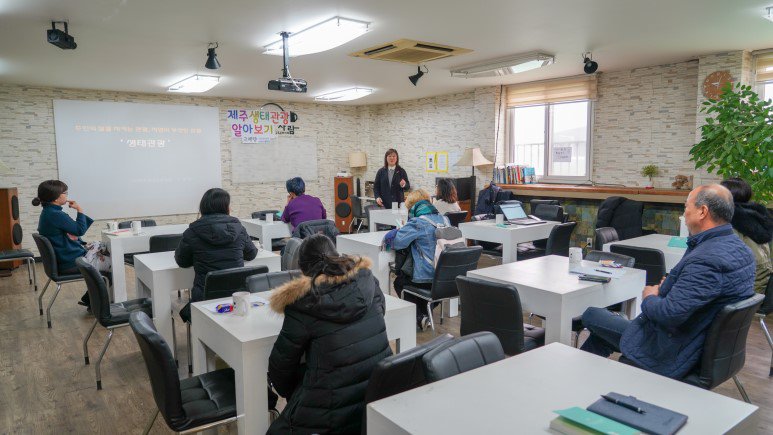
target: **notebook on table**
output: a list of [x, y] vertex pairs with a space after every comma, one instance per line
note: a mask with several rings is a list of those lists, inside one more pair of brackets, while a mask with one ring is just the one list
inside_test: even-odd
[[620, 402], [630, 405], [635, 408], [640, 408], [643, 412], [641, 413], [601, 398], [586, 409], [587, 410], [614, 420], [647, 433], [657, 435], [670, 435], [676, 433], [687, 422], [688, 416], [645, 402], [641, 401], [632, 396], [627, 396], [611, 392], [606, 395]]

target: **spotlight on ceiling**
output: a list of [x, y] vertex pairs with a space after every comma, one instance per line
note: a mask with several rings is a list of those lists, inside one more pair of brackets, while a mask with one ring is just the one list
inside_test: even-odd
[[217, 59], [217, 56], [214, 50], [220, 46], [216, 41], [215, 43], [209, 43], [209, 47], [207, 51], [207, 60], [205, 64], [205, 68], [214, 70], [219, 69], [221, 65]]
[[428, 73], [428, 69], [425, 65], [424, 67], [426, 71], [422, 71], [421, 66], [417, 66], [417, 73], [408, 77], [411, 83], [416, 87], [417, 83], [422, 76], [426, 73]]
[[772, 22], [773, 22], [773, 6], [766, 8], [766, 14], [762, 16], [767, 19]]
[[587, 52], [582, 54], [584, 65], [584, 72], [587, 74], [591, 74], [595, 73], [598, 69], [598, 63], [592, 60], [592, 56], [591, 52]]

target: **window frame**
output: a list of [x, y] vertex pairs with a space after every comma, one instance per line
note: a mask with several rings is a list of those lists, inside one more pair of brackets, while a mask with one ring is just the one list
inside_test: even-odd
[[[594, 122], [594, 112], [595, 105], [593, 100], [587, 99], [582, 100], [577, 100], [545, 103], [512, 107], [507, 107], [507, 144], [509, 157], [515, 155], [515, 146], [513, 136], [513, 130], [515, 111], [514, 109], [525, 107], [543, 106], [545, 114], [545, 134], [544, 138], [545, 150], [543, 157], [543, 166], [545, 174], [537, 177], [537, 181], [541, 183], [574, 183], [592, 181], [592, 172], [593, 147], [592, 142]], [[572, 103], [577, 103], [584, 102], [588, 103], [587, 118], [586, 141], [587, 146], [586, 155], [586, 174], [582, 176], [550, 175], [549, 157], [553, 146], [552, 140], [553, 130], [553, 112], [550, 108], [556, 105]], [[517, 162], [506, 162], [506, 164], [512, 164]]]

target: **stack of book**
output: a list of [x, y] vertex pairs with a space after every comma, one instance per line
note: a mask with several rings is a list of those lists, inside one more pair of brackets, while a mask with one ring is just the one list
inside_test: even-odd
[[535, 183], [535, 169], [530, 166], [513, 164], [509, 164], [503, 167], [496, 167], [494, 177], [495, 183], [502, 184], [528, 184]]

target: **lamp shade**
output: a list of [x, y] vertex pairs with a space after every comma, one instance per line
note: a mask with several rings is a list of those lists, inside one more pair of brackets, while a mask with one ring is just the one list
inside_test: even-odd
[[367, 166], [367, 158], [366, 153], [361, 151], [356, 151], [358, 152], [353, 152], [349, 153], [349, 166], [353, 168], [362, 167]]
[[455, 166], [469, 166], [476, 167], [481, 166], [492, 165], [493, 163], [484, 157], [481, 152], [480, 148], [467, 148], [464, 153]]

